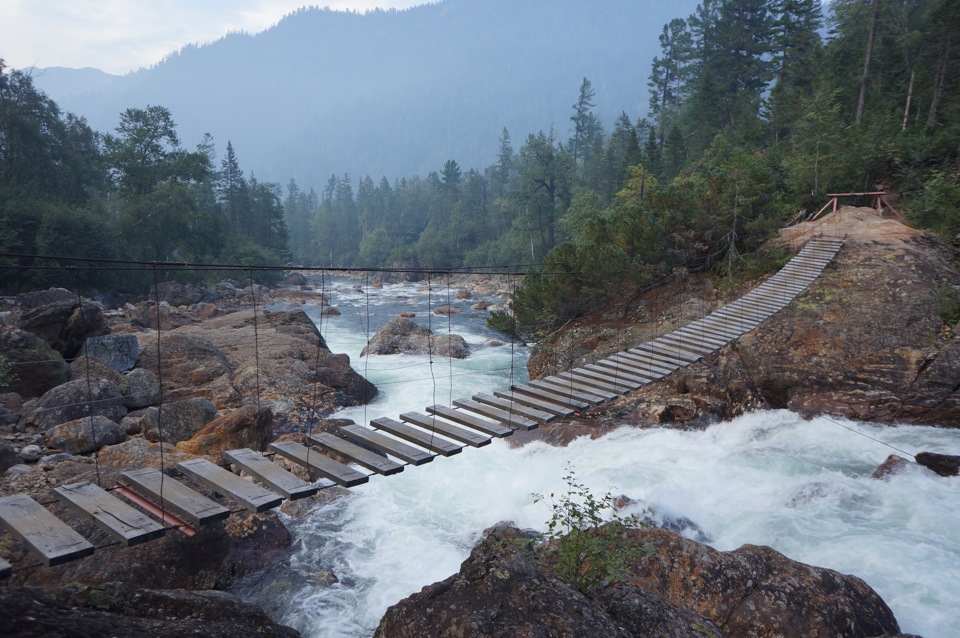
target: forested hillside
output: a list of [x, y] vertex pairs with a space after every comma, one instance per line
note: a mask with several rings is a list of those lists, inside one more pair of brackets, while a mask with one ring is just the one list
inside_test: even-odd
[[437, 171], [452, 156], [464, 167], [480, 167], [494, 161], [498, 134], [504, 126], [519, 136], [552, 125], [565, 126], [567, 106], [582, 77], [591, 77], [598, 95], [598, 117], [609, 127], [622, 109], [639, 116], [646, 104], [645, 77], [656, 48], [661, 23], [693, 9], [697, 0], [667, 3], [651, 0], [445, 0], [406, 10], [380, 10], [362, 14], [311, 8], [292, 13], [271, 29], [254, 35], [235, 33], [211, 44], [186, 46], [157, 65], [106, 84], [90, 79], [88, 93], [67, 85], [65, 72], [39, 73], [36, 82], [66, 110], [84, 116], [95, 130], [111, 131], [123, 109], [161, 103], [173, 113], [184, 139], [197, 140], [209, 132], [220, 147], [229, 138], [259, 178], [282, 183], [292, 177], [301, 185], [322, 189], [331, 174], [396, 178]]
[[[495, 149], [494, 161], [484, 168], [451, 153], [422, 174], [391, 176], [370, 170], [355, 174], [344, 167], [315, 188], [288, 173], [280, 186], [244, 176], [237, 156], [248, 158], [239, 145], [227, 144], [222, 159], [207, 137], [192, 152], [181, 147], [170, 111], [163, 107], [127, 108], [111, 134], [100, 137], [82, 119], [64, 113], [33, 86], [27, 74], [6, 70], [0, 88], [0, 252], [113, 257], [148, 260], [296, 262], [313, 266], [377, 267], [398, 261], [439, 269], [474, 267], [543, 270], [527, 279], [514, 300], [514, 310], [527, 331], [556, 324], [628, 284], [653, 283], [676, 267], [709, 268], [726, 274], [750, 266], [754, 250], [787, 220], [821, 207], [828, 192], [885, 189], [915, 225], [934, 229], [956, 244], [960, 227], [960, 45], [960, 5], [953, 0], [833, 0], [826, 17], [818, 0], [703, 0], [687, 18], [670, 18], [662, 27], [656, 59], [642, 70], [624, 62], [622, 83], [641, 83], [647, 95], [644, 106], [603, 103], [607, 96], [586, 72], [567, 87], [566, 113], [525, 130], [498, 129], [483, 143]], [[7, 269], [0, 276], [26, 286], [47, 275]], [[459, 0], [434, 5], [438, 29], [447, 8], [453, 13], [472, 3]], [[423, 92], [421, 118], [438, 117], [439, 105]], [[615, 109], [622, 114], [608, 125], [602, 114]], [[287, 117], [282, 99], [270, 117]], [[399, 12], [404, 20], [427, 14]], [[305, 12], [320, 20], [326, 12]], [[511, 109], [523, 108], [504, 96]]]

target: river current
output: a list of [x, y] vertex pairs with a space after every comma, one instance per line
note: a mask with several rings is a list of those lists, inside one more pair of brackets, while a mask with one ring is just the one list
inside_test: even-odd
[[[564, 491], [563, 475], [570, 466], [594, 494], [626, 495], [638, 502], [635, 507], [722, 551], [747, 543], [769, 545], [793, 559], [861, 577], [881, 595], [894, 612], [903, 631], [933, 638], [960, 636], [960, 478], [941, 478], [917, 467], [883, 481], [869, 478], [892, 450], [868, 436], [914, 454], [923, 450], [960, 455], [960, 430], [864, 424], [829, 418], [807, 420], [787, 411], [757, 412], [699, 431], [623, 428], [597, 440], [579, 439], [563, 449], [537, 442], [515, 449], [502, 440], [387, 477], [374, 477], [342, 498], [317, 506], [305, 515], [286, 519], [297, 545], [289, 567], [302, 578], [273, 605], [281, 620], [313, 638], [358, 638], [371, 636], [386, 608], [424, 586], [454, 574], [486, 527], [505, 520], [524, 528], [544, 529], [550, 512], [532, 494]], [[349, 353], [353, 367], [379, 387], [381, 396], [368, 406], [346, 409], [334, 415], [361, 423], [441, 403], [525, 381], [527, 349], [519, 344], [487, 345], [496, 335], [483, 326], [486, 313], [469, 309], [474, 300], [454, 301], [445, 287], [406, 284], [356, 290], [353, 280], [324, 283], [341, 316], [320, 318], [319, 308], [308, 309], [333, 351]], [[358, 357], [368, 338], [388, 319], [406, 310], [418, 313], [416, 320], [440, 333], [450, 330], [465, 337], [474, 354], [466, 360], [405, 356]], [[449, 303], [463, 311], [451, 317], [427, 314], [427, 302], [434, 306]]]

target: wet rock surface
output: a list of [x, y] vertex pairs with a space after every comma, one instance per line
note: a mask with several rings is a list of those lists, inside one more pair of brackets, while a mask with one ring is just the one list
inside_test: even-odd
[[416, 323], [405, 317], [394, 317], [378, 330], [361, 353], [361, 357], [369, 355], [388, 355], [399, 354], [422, 355], [433, 354], [433, 355], [460, 359], [467, 358], [470, 354], [470, 349], [462, 336], [454, 334], [435, 335], [425, 326]]

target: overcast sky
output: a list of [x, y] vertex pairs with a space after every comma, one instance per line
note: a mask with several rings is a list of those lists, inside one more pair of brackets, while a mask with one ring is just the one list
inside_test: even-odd
[[12, 68], [64, 66], [76, 68], [93, 67], [112, 73], [121, 74], [157, 63], [169, 53], [187, 44], [214, 41], [232, 31], [259, 32], [275, 24], [285, 15], [302, 6], [317, 4], [337, 10], [368, 10], [376, 7], [401, 9], [426, 3], [430, 0], [328, 0], [319, 3], [314, 0], [0, 0], [0, 57]]

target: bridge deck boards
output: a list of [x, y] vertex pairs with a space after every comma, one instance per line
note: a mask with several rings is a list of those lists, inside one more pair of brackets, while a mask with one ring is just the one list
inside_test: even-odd
[[633, 360], [646, 366], [654, 370], [660, 370], [667, 374], [671, 374], [680, 368], [687, 365], [686, 361], [678, 359], [675, 357], [648, 350], [641, 352], [636, 352], [631, 350], [618, 353], [610, 358], [622, 358], [628, 360]]
[[460, 453], [464, 447], [436, 435], [432, 432], [423, 431], [387, 417], [382, 417], [371, 421], [371, 425], [389, 434], [442, 456], [447, 457]]
[[670, 333], [672, 337], [688, 340], [701, 346], [716, 349], [722, 347], [727, 344], [729, 340], [711, 334], [698, 326], [684, 328]]
[[280, 505], [284, 501], [283, 497], [250, 481], [246, 480], [227, 470], [203, 458], [198, 458], [178, 463], [177, 468], [185, 475], [197, 483], [223, 496], [228, 497], [252, 512], [257, 513], [271, 509]]
[[513, 429], [531, 430], [540, 427], [538, 422], [527, 418], [517, 413], [481, 403], [472, 400], [458, 399], [453, 401], [454, 405], [459, 408], [496, 420]]
[[558, 378], [565, 381], [570, 381], [590, 387], [594, 387], [603, 391], [613, 393], [617, 396], [625, 394], [635, 389], [624, 384], [618, 383], [616, 384], [594, 375], [588, 376], [585, 374], [580, 373], [577, 368], [569, 372], [560, 372], [555, 375]]
[[678, 336], [674, 336], [672, 332], [653, 341], [652, 343], [668, 348], [679, 349], [687, 353], [695, 356], [697, 361], [704, 355], [713, 352], [713, 348], [694, 343], [689, 337]]
[[369, 482], [368, 476], [346, 465], [328, 457], [318, 450], [312, 451], [304, 445], [291, 441], [282, 441], [269, 444], [269, 449], [313, 472], [324, 478], [344, 487], [352, 487]]
[[501, 409], [508, 412], [518, 414], [542, 424], [547, 423], [556, 419], [556, 415], [539, 409], [530, 407], [510, 400], [482, 393], [477, 393], [472, 396], [472, 400], [477, 402]]
[[439, 405], [435, 405], [425, 408], [428, 413], [443, 417], [451, 421], [471, 428], [488, 436], [503, 438], [513, 434], [515, 430], [504, 427], [497, 422], [477, 417], [465, 411]]
[[649, 376], [632, 372], [623, 367], [617, 367], [611, 368], [595, 364], [589, 364], [582, 367], [580, 370], [586, 371], [610, 378], [617, 382], [622, 380], [632, 384], [636, 384], [638, 387], [651, 383], [655, 378]]
[[681, 367], [679, 363], [668, 363], [652, 357], [642, 357], [627, 353], [618, 353], [608, 358], [607, 361], [615, 363], [622, 363], [628, 365], [641, 371], [645, 371], [660, 378], [671, 374]]
[[709, 322], [705, 320], [699, 320], [690, 326], [700, 332], [701, 331], [714, 337], [723, 340], [726, 344], [742, 336], [742, 332], [725, 326]]
[[576, 393], [541, 386], [528, 382], [529, 383], [512, 386], [514, 392], [528, 395], [535, 398], [544, 399], [554, 404], [562, 405], [578, 411], [588, 408], [594, 402], [588, 399], [576, 396]]
[[643, 357], [648, 352], [657, 357], [667, 357], [677, 362], [680, 366], [684, 367], [695, 361], [699, 360], [699, 357], [681, 350], [675, 347], [669, 348], [654, 341], [649, 341], [630, 349], [626, 352], [637, 354]]
[[359, 425], [340, 426], [340, 432], [356, 442], [374, 447], [384, 453], [416, 466], [433, 461], [435, 455], [397, 440], [384, 434]]
[[197, 527], [229, 517], [230, 511], [226, 508], [159, 471], [151, 467], [121, 472], [120, 482], [147, 499], [159, 504], [164, 509], [172, 512], [192, 526]]
[[513, 387], [507, 390], [502, 390], [494, 391], [494, 396], [549, 413], [559, 417], [564, 417], [569, 416], [575, 413], [577, 409], [566, 404], [563, 399], [555, 400], [545, 397], [546, 393], [541, 393], [531, 388], [524, 392]]
[[312, 435], [309, 437], [312, 442], [321, 447], [347, 457], [358, 464], [378, 474], [385, 476], [403, 472], [404, 466], [380, 454], [371, 451], [354, 443], [325, 432]]
[[294, 500], [311, 496], [319, 491], [318, 487], [304, 481], [266, 458], [261, 454], [247, 448], [225, 451], [224, 457], [239, 468], [252, 476], [259, 482], [282, 495], [289, 500]]
[[51, 566], [57, 565], [90, 555], [94, 552], [94, 546], [37, 502], [25, 494], [18, 494], [0, 498], [0, 522], [3, 526], [43, 560], [46, 565]]
[[491, 437], [479, 435], [474, 431], [465, 429], [447, 422], [435, 415], [425, 415], [415, 412], [400, 414], [400, 419], [424, 429], [428, 432], [436, 432], [446, 437], [475, 448], [486, 446], [491, 443]]
[[595, 365], [613, 371], [616, 375], [622, 371], [648, 379], [652, 382], [664, 377], [667, 373], [657, 371], [638, 363], [629, 361], [622, 359], [615, 359], [612, 357], [606, 359], [598, 360]]
[[596, 404], [616, 398], [618, 394], [581, 384], [570, 380], [566, 380], [553, 376], [548, 376], [529, 383], [535, 385], [549, 389], [557, 388], [553, 391], [577, 393], [573, 396], [580, 396], [594, 404]]
[[79, 482], [54, 488], [53, 493], [59, 500], [92, 522], [98, 527], [126, 546], [133, 546], [163, 536], [165, 532], [163, 525], [94, 484], [87, 482]]

